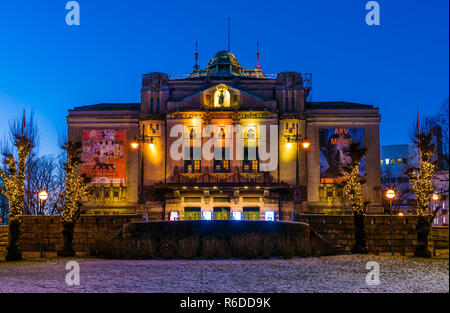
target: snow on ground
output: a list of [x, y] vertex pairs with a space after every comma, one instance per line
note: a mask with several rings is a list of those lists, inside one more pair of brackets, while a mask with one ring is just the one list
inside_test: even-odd
[[[368, 255], [347, 255], [341, 256], [299, 258], [288, 260], [277, 259], [265, 260], [111, 260], [87, 259], [73, 259], [80, 264], [80, 286], [68, 286], [64, 280], [69, 271], [65, 269], [68, 259], [54, 259], [13, 262], [0, 262], [0, 293], [17, 292], [181, 292], [193, 293], [200, 292], [221, 292], [225, 293], [242, 292], [315, 292], [449, 292], [449, 259], [420, 259], [409, 257], [392, 257]], [[376, 286], [366, 285], [366, 265], [367, 261], [377, 261], [380, 266], [380, 284]]]

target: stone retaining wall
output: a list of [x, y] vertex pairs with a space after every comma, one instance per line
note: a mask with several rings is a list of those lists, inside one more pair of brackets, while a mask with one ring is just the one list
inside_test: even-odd
[[[63, 243], [61, 220], [59, 216], [24, 216], [21, 228], [22, 232], [20, 244], [24, 257], [39, 257], [41, 249], [45, 257], [55, 256], [57, 250], [61, 248]], [[110, 235], [122, 236], [124, 224], [141, 221], [141, 217], [137, 215], [82, 215], [75, 228], [74, 241], [74, 247], [79, 255], [85, 255], [90, 242], [100, 233]], [[345, 253], [349, 252], [354, 243], [354, 229], [353, 216], [304, 214], [297, 216], [297, 221], [308, 223], [311, 229]], [[367, 246], [370, 253], [379, 254], [387, 254], [391, 252], [389, 216], [383, 215], [372, 215], [365, 218], [367, 241]], [[393, 216], [393, 226], [394, 250], [396, 254], [405, 255], [411, 255], [417, 242], [417, 232], [416, 228], [417, 216], [407, 216], [401, 217]], [[430, 239], [430, 249], [449, 249], [449, 227], [434, 227]], [[8, 226], [0, 226], [0, 257], [4, 254], [8, 240]]]
[[[344, 252], [348, 253], [355, 242], [354, 237], [354, 221], [352, 215], [325, 215], [303, 214], [297, 216], [297, 220], [303, 222], [310, 224], [311, 229], [315, 231], [335, 245]], [[391, 253], [391, 237], [390, 232], [389, 215], [369, 215], [365, 217], [365, 224], [367, 247], [370, 253], [377, 254], [387, 254]], [[418, 216], [392, 216], [392, 230], [395, 255], [412, 255], [417, 243], [417, 234], [416, 225]], [[434, 241], [437, 249], [441, 249], [448, 248], [448, 227], [443, 227], [439, 228], [433, 227], [433, 239], [430, 235], [430, 250], [433, 246]]]
[[0, 226], [0, 257], [6, 250], [6, 248], [8, 240], [8, 226], [4, 225]]
[[[49, 257], [56, 256], [56, 251], [62, 248], [63, 242], [61, 216], [24, 216], [21, 228], [22, 233], [20, 239], [19, 244], [24, 257], [39, 257], [42, 249], [43, 257]], [[123, 224], [142, 220], [139, 215], [134, 214], [132, 215], [103, 215], [99, 216], [93, 215], [82, 215], [75, 226], [73, 243], [78, 255], [85, 255], [87, 251], [89, 244], [99, 234], [115, 235], [122, 236]]]

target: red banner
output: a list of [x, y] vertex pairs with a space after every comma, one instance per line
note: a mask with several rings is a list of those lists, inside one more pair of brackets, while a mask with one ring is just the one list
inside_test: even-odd
[[82, 136], [82, 173], [91, 178], [91, 183], [95, 183], [108, 184], [112, 183], [117, 184], [121, 183], [125, 185], [126, 177], [126, 152], [127, 142], [126, 130], [122, 129], [84, 129]]

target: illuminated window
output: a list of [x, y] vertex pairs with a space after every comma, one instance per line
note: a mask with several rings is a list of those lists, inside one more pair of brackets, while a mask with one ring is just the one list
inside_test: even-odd
[[387, 158], [385, 160], [385, 164], [388, 165], [389, 164], [389, 160], [391, 159]]
[[384, 160], [380, 160], [380, 165], [384, 165]]
[[230, 107], [230, 94], [228, 90], [223, 87], [219, 87], [216, 91], [214, 95], [214, 107]]
[[230, 153], [229, 148], [217, 148], [219, 149], [215, 149], [215, 156], [216, 158], [217, 155], [217, 159], [215, 158], [214, 161], [214, 171], [217, 172], [230, 172], [230, 160], [226, 160], [226, 156]]
[[402, 163], [402, 159], [397, 159], [397, 164], [401, 164]]
[[390, 164], [395, 164], [395, 159], [391, 159], [390, 162]]
[[252, 172], [258, 172], [258, 160], [253, 160], [252, 163]]
[[201, 172], [201, 160], [193, 160], [194, 154], [194, 149], [201, 149], [196, 147], [195, 148], [191, 146], [189, 150], [189, 156], [186, 155], [186, 159], [187, 158], [184, 162], [184, 166], [186, 174], [187, 173], [197, 173]]
[[249, 152], [249, 148], [248, 147], [244, 147], [244, 153], [243, 168], [243, 172], [246, 173], [253, 173], [258, 172], [259, 168], [259, 155], [257, 152], [257, 148], [255, 151], [256, 160], [250, 160]]

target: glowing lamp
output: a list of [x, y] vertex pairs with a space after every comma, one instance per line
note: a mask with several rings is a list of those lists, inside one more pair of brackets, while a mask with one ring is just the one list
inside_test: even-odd
[[205, 220], [212, 220], [212, 211], [203, 211], [202, 214], [202, 219]]
[[309, 149], [309, 148], [311, 144], [311, 143], [307, 141], [303, 141], [305, 142], [302, 142], [302, 148], [305, 149]]
[[46, 201], [48, 198], [48, 193], [45, 191], [41, 191], [38, 195], [39, 199], [43, 201]]
[[434, 201], [438, 201], [439, 200], [439, 196], [437, 194], [433, 194], [432, 197], [432, 198]]
[[273, 211], [266, 211], [264, 212], [265, 220], [268, 221], [274, 221], [275, 219], [275, 212]]
[[169, 220], [172, 221], [178, 221], [179, 219], [179, 215], [178, 211], [171, 211], [169, 216]]
[[399, 212], [398, 215], [399, 216], [401, 217], [405, 215], [401, 212]]
[[232, 214], [232, 220], [242, 220], [242, 212], [238, 211], [233, 211]]
[[151, 138], [149, 144], [149, 148], [152, 149], [154, 148], [155, 144], [154, 140], [155, 139]]
[[139, 143], [135, 141], [132, 141], [134, 142], [130, 142], [132, 143], [130, 144], [132, 149], [137, 149], [139, 147]]
[[386, 197], [391, 200], [391, 199], [395, 198], [396, 194], [394, 190], [390, 189], [386, 191]]

